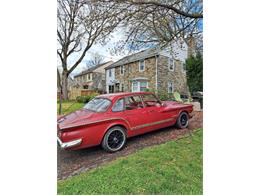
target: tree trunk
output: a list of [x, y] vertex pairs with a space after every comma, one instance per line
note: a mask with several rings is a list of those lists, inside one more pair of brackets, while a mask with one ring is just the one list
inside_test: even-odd
[[68, 100], [68, 71], [63, 70], [62, 75], [62, 90], [63, 100]]
[[57, 84], [59, 91], [59, 115], [61, 115], [62, 107], [62, 90], [61, 79], [60, 74], [58, 68], [57, 70]]

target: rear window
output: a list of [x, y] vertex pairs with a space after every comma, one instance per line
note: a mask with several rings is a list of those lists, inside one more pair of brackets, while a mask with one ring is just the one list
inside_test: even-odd
[[87, 103], [84, 107], [85, 109], [90, 110], [96, 112], [105, 112], [111, 104], [111, 101], [105, 98], [95, 98], [93, 99]]

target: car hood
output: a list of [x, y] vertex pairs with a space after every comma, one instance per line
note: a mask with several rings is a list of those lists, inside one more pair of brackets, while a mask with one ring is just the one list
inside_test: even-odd
[[81, 109], [69, 114], [62, 117], [58, 118], [57, 123], [58, 123], [58, 127], [61, 129], [65, 128], [69, 126], [76, 126], [78, 124], [82, 123], [83, 121], [86, 122], [94, 117], [96, 113], [92, 111], [90, 111], [86, 109]]

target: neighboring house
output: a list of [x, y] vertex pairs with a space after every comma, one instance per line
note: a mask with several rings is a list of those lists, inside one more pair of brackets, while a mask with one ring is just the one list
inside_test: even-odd
[[127, 56], [112, 64], [106, 68], [106, 93], [123, 92], [129, 92], [144, 91], [150, 89], [157, 91], [163, 91], [169, 93], [173, 93], [175, 90], [184, 95], [188, 95], [188, 90], [186, 78], [186, 73], [184, 67], [185, 60], [188, 56], [188, 47], [185, 41], [181, 43], [176, 43], [170, 48], [162, 50], [157, 48], [153, 48], [145, 50], [129, 56]]
[[[73, 80], [71, 76], [68, 76], [67, 83], [68, 81], [67, 89], [68, 87], [68, 91], [71, 91], [72, 89], [72, 87], [73, 89], [76, 84], [75, 80]], [[60, 87], [57, 79], [57, 92], [60, 92]]]
[[108, 62], [103, 63], [90, 68], [74, 76], [75, 81], [79, 84], [82, 89], [93, 90], [97, 90], [101, 92], [104, 92], [105, 90], [105, 68], [113, 63], [112, 61], [108, 61]]

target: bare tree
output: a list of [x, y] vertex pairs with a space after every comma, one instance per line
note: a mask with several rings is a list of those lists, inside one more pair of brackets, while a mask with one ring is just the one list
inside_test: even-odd
[[88, 68], [90, 68], [98, 65], [104, 62], [104, 56], [100, 55], [100, 54], [96, 52], [91, 55], [91, 59], [86, 62], [87, 69]]
[[62, 68], [62, 94], [64, 99], [68, 99], [68, 92], [67, 88], [68, 82], [67, 80], [70, 73], [81, 63], [85, 56], [87, 51], [91, 48], [92, 45], [99, 41], [104, 44], [107, 40], [109, 35], [121, 21], [119, 17], [121, 11], [114, 9], [116, 3], [108, 3], [105, 5], [101, 5], [97, 3], [99, 2], [88, 0], [57, 0], [57, 17], [58, 21], [57, 34], [57, 39], [58, 43], [57, 54], [60, 60]]
[[[126, 20], [124, 20], [123, 27], [125, 28], [126, 36], [127, 38], [123, 41], [119, 42], [117, 50], [122, 51], [124, 47], [126, 47], [134, 50], [144, 46], [155, 45], [165, 46], [174, 41], [191, 37], [198, 38], [202, 37], [202, 19], [203, 17], [202, 0], [159, 0], [155, 1], [151, 0], [130, 0], [118, 1], [114, 0], [118, 3], [118, 9], [122, 9], [122, 7], [127, 7], [127, 11], [126, 13], [128, 16]], [[104, 3], [109, 1], [103, 0]]]
[[62, 87], [60, 73], [58, 69], [57, 67], [57, 85], [59, 93], [59, 112], [58, 112], [60, 116], [62, 109], [62, 95], [61, 97], [62, 93]]

